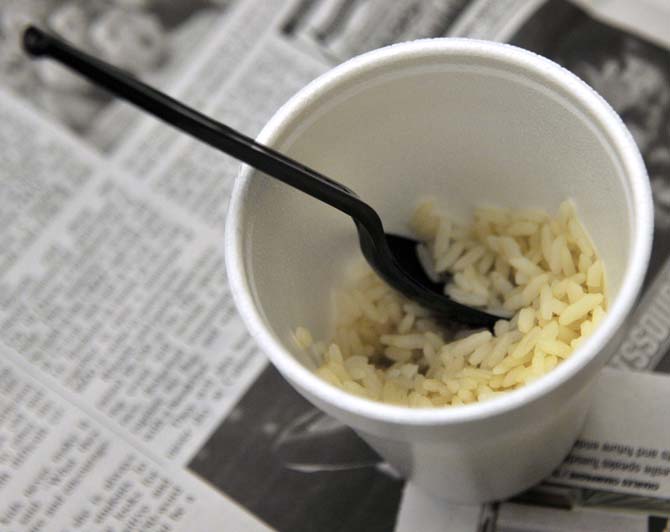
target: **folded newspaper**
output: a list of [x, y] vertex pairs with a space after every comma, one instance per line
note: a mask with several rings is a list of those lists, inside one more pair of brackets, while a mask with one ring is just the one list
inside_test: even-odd
[[[194, 0], [4, 0], [0, 5], [0, 401], [0, 531], [81, 530], [275, 530], [660, 531], [670, 527], [670, 428], [666, 412], [670, 391], [670, 259], [670, 6], [663, 0], [622, 1], [498, 0]], [[475, 507], [455, 506], [426, 496], [407, 484], [350, 430], [315, 409], [290, 388], [255, 347], [235, 311], [225, 277], [221, 242], [228, 198], [239, 164], [120, 103], [52, 63], [27, 61], [17, 39], [26, 22], [41, 24], [253, 137], [284, 101], [310, 80], [352, 56], [390, 43], [426, 37], [460, 36], [511, 42], [549, 57], [576, 73], [600, 92], [623, 117], [643, 153], [653, 187], [656, 231], [650, 273], [619, 350], [599, 379], [597, 396], [583, 433], [565, 462], [544, 483], [509, 501]]]

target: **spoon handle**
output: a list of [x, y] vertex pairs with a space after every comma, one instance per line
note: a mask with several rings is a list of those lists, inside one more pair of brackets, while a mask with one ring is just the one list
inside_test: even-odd
[[353, 217], [371, 222], [370, 218], [372, 209], [359, 199], [353, 191], [306, 166], [266, 146], [260, 144], [234, 129], [204, 115], [138, 80], [128, 73], [81, 51], [59, 38], [46, 33], [31, 25], [24, 31], [23, 44], [27, 52], [35, 57], [46, 56], [58, 61], [114, 95], [131, 103], [169, 124], [253, 167], [307, 194], [328, 204]]
[[31, 25], [23, 33], [23, 47], [33, 57], [50, 57], [118, 97], [127, 101], [163, 121], [213, 147], [222, 151], [260, 171], [336, 208], [353, 218], [358, 233], [361, 250], [373, 269], [392, 286], [411, 299], [421, 302], [446, 317], [453, 317], [464, 323], [492, 326], [496, 317], [454, 302], [418, 282], [401, 267], [391, 249], [380, 218], [372, 207], [358, 198], [353, 191], [310, 168], [262, 144], [227, 126], [208, 117], [143, 83], [125, 71], [87, 54], [57, 37], [50, 35]]

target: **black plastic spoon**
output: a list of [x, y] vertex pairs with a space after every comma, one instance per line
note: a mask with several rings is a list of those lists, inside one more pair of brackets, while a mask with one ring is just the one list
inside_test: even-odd
[[348, 188], [307, 167], [196, 111], [143, 83], [125, 72], [74, 47], [66, 42], [31, 25], [24, 31], [23, 42], [25, 50], [34, 57], [49, 57], [61, 63], [114, 95], [131, 103], [174, 127], [291, 186], [344, 212], [354, 220], [358, 233], [361, 250], [371, 266], [389, 285], [434, 313], [438, 318], [452, 320], [466, 325], [491, 328], [500, 317], [457, 303], [444, 294], [442, 284], [433, 282], [426, 274], [416, 254], [418, 241], [384, 232], [381, 220], [375, 210]]

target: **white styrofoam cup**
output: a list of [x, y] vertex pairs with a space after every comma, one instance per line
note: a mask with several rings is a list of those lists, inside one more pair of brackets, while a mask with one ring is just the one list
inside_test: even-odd
[[407, 223], [419, 199], [432, 196], [450, 215], [467, 220], [474, 206], [536, 207], [555, 213], [561, 201], [571, 197], [606, 266], [609, 300], [608, 314], [595, 332], [564, 362], [546, 376], [500, 398], [481, 403], [445, 408], [409, 409], [361, 399], [333, 387], [313, 374], [314, 364], [291, 340], [291, 331], [301, 324], [323, 339], [332, 331], [331, 292], [341, 281], [346, 264], [360, 252], [353, 222], [337, 211], [245, 166], [234, 189], [226, 230], [227, 269], [233, 295], [246, 326], [280, 372], [308, 400], [352, 428], [408, 479], [430, 493], [455, 502], [472, 503], [505, 498], [540, 481], [558, 465], [577, 437], [588, 410], [595, 376], [617, 347], [617, 335], [640, 290], [650, 254], [653, 214], [648, 178], [638, 150], [620, 118], [589, 86], [551, 61], [509, 45], [461, 39], [432, 39], [394, 45], [356, 57], [316, 79], [284, 105], [261, 132], [259, 140], [349, 186], [378, 210], [388, 232], [407, 233]]

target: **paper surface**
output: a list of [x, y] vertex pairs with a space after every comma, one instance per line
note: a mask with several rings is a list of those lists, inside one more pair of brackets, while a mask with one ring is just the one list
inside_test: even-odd
[[1, 169], [8, 208], [4, 210], [0, 320], [2, 324], [2, 432], [0, 438], [0, 523], [8, 530], [132, 530], [192, 530], [195, 523], [212, 530], [235, 522], [242, 529], [267, 529], [259, 521], [179, 467], [188, 460], [265, 364], [232, 308], [217, 234], [169, 208], [138, 186], [128, 186], [129, 178], [101, 161], [96, 154], [57, 127], [46, 123], [12, 96], [4, 93], [0, 101], [0, 122], [16, 149], [3, 151]]
[[203, 529], [215, 530], [230, 526], [232, 530], [270, 530], [255, 518], [170, 461], [152, 454], [138, 442], [110, 429], [88, 410], [64, 398], [28, 374], [9, 352], [3, 349], [0, 364], [0, 528], [7, 531], [96, 530], [121, 530], [166, 531]]
[[670, 34], [668, 30], [670, 23], [670, 6], [665, 0], [639, 0], [632, 2], [625, 0], [571, 0], [577, 5], [589, 12], [592, 16], [618, 27], [631, 31], [660, 45], [666, 47], [670, 47]]

